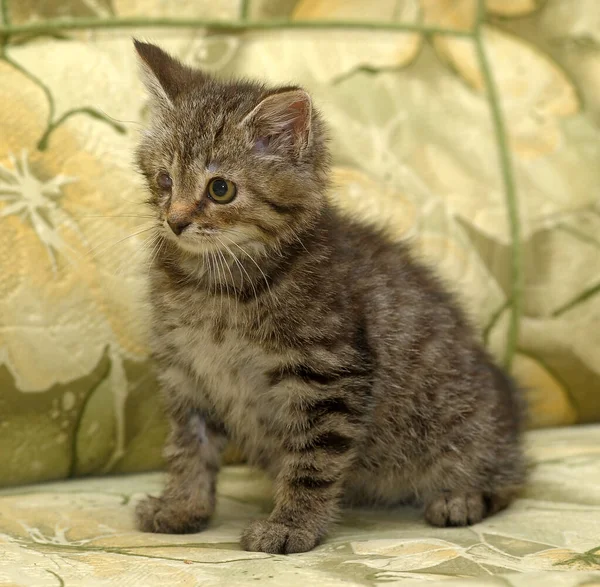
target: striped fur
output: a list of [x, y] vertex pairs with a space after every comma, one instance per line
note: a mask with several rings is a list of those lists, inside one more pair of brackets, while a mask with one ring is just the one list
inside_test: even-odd
[[[306, 552], [322, 539], [344, 503], [391, 505], [409, 500], [424, 506], [426, 519], [436, 525], [469, 525], [506, 506], [523, 482], [525, 469], [520, 443], [522, 412], [520, 395], [507, 375], [491, 362], [457, 304], [428, 269], [414, 260], [404, 245], [392, 242], [380, 231], [343, 216], [326, 201], [329, 162], [323, 123], [304, 92], [297, 88], [270, 89], [248, 82], [219, 82], [178, 63], [156, 48], [138, 43], [154, 114], [138, 150], [139, 168], [148, 180], [159, 246], [151, 271], [153, 346], [173, 432], [165, 452], [171, 473], [163, 496], [142, 501], [136, 512], [142, 530], [164, 532], [194, 532], [204, 527], [214, 509], [219, 455], [227, 439], [235, 440], [251, 462], [273, 475], [275, 507], [268, 519], [252, 523], [241, 538], [245, 549], [277, 553]], [[230, 205], [219, 205], [207, 200], [203, 185], [216, 173], [236, 183], [239, 195]], [[178, 237], [165, 224], [172, 207], [188, 210], [190, 226]], [[173, 177], [172, 193], [164, 194], [157, 188], [156, 175], [163, 170]]]

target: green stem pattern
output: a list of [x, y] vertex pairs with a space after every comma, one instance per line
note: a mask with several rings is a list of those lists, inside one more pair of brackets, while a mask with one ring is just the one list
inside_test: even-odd
[[85, 411], [90, 400], [98, 388], [109, 376], [111, 365], [108, 359], [108, 346], [101, 357], [100, 362], [106, 361], [106, 366], [99, 378], [88, 391], [81, 404], [73, 429], [71, 437], [71, 459], [67, 478], [72, 478], [76, 476], [78, 467], [77, 442], [80, 434], [80, 429]]
[[595, 239], [584, 233], [568, 225], [562, 223], [557, 225], [556, 224], [556, 228], [573, 236], [579, 240], [600, 249], [600, 241]]
[[113, 127], [114, 130], [121, 134], [125, 134], [126, 128], [121, 124], [112, 120], [93, 108], [89, 107], [81, 107], [79, 108], [75, 108], [65, 112], [62, 116], [55, 121], [49, 124], [46, 130], [40, 139], [37, 146], [39, 150], [43, 151], [47, 148], [50, 135], [66, 120], [76, 114], [86, 114], [95, 119], [100, 120]]
[[240, 19], [243, 21], [247, 21], [249, 16], [250, 2], [250, 0], [241, 0]]
[[489, 343], [489, 338], [494, 327], [506, 309], [511, 306], [511, 301], [512, 300], [508, 299], [493, 313], [488, 324], [485, 327], [483, 331], [483, 340], [486, 347]]
[[484, 0], [479, 0], [477, 18], [475, 28], [475, 47], [489, 102], [491, 116], [496, 137], [499, 160], [502, 174], [511, 241], [511, 275], [512, 291], [510, 296], [511, 302], [511, 311], [505, 351], [504, 362], [506, 367], [510, 368], [518, 344], [523, 292], [523, 274], [521, 252], [521, 231], [515, 180], [506, 128], [497, 87], [491, 71], [484, 44], [482, 25], [484, 21], [485, 11]]
[[49, 569], [45, 569], [46, 571], [47, 572], [52, 575], [57, 579], [59, 583], [58, 582], [59, 587], [65, 587], [65, 583], [62, 577], [55, 572]]
[[402, 32], [415, 32], [427, 34], [451, 35], [461, 37], [472, 37], [473, 33], [469, 31], [432, 27], [416, 23], [341, 21], [314, 21], [276, 20], [248, 21], [250, 0], [241, 0], [240, 20], [231, 22], [219, 20], [164, 18], [118, 18], [114, 17], [100, 18], [54, 19], [11, 25], [8, 8], [8, 0], [0, 0], [0, 13], [2, 17], [0, 28], [0, 57], [24, 74], [44, 92], [49, 106], [49, 113], [46, 127], [37, 145], [39, 150], [46, 150], [51, 135], [65, 120], [76, 114], [85, 114], [111, 125], [117, 132], [125, 133], [124, 127], [90, 107], [83, 107], [70, 110], [55, 121], [55, 104], [49, 88], [38, 78], [6, 55], [6, 48], [12, 36], [19, 35], [37, 36], [42, 35], [56, 36], [64, 31], [77, 30], [161, 27], [186, 29], [203, 28], [209, 31], [237, 33], [249, 31], [294, 29], [299, 30], [329, 30], [336, 29]]
[[[0, 0], [0, 16], [2, 20], [2, 26], [10, 27], [10, 17], [8, 11], [8, 0]], [[0, 34], [0, 58], [3, 58], [5, 55], [5, 49], [9, 39], [9, 34]]]
[[82, 107], [72, 109], [66, 112], [55, 121], [55, 103], [50, 89], [36, 76], [23, 67], [4, 52], [0, 57], [3, 60], [25, 76], [38, 86], [43, 92], [48, 103], [48, 115], [45, 129], [37, 145], [38, 150], [43, 151], [47, 148], [49, 139], [51, 135], [62, 123], [75, 114], [85, 114], [95, 119], [100, 120], [113, 127], [113, 129], [123, 135], [126, 131], [124, 126], [112, 120], [108, 117], [95, 109], [90, 107]]
[[3, 60], [25, 76], [42, 90], [47, 100], [49, 109], [47, 124], [49, 126], [54, 118], [55, 108], [54, 100], [50, 89], [36, 76], [24, 68], [5, 53], [1, 56]]
[[45, 33], [70, 30], [136, 28], [155, 28], [159, 27], [189, 29], [207, 29], [211, 31], [230, 32], [243, 32], [247, 31], [292, 29], [297, 30], [331, 30], [335, 29], [389, 31], [394, 32], [415, 32], [425, 34], [436, 34], [460, 37], [473, 37], [473, 32], [463, 30], [435, 27], [414, 23], [408, 23], [351, 21], [284, 20], [280, 19], [256, 21], [232, 21], [197, 19], [130, 17], [132, 18], [92, 18], [56, 19], [12, 25], [0, 25], [0, 35], [9, 36], [26, 33]]
[[[127, 131], [124, 126], [112, 120], [92, 107], [82, 107], [72, 109], [66, 112], [59, 118], [55, 121], [55, 103], [50, 89], [36, 76], [10, 57], [6, 52], [5, 35], [0, 35], [2, 42], [0, 45], [0, 60], [3, 60], [25, 76], [37, 86], [41, 89], [45, 96], [48, 104], [48, 115], [45, 129], [37, 145], [38, 150], [43, 151], [47, 148], [50, 136], [62, 123], [75, 114], [85, 114], [95, 119], [100, 120], [113, 127], [119, 134], [123, 134]], [[7, 0], [0, 0], [0, 8], [4, 23], [8, 17], [7, 4]]]
[[559, 317], [568, 311], [580, 304], [586, 301], [600, 292], [600, 282], [588, 288], [571, 300], [562, 306], [557, 309], [552, 313], [552, 317]]

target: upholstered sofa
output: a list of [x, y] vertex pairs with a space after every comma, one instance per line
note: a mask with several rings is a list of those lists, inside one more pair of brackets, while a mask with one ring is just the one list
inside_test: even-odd
[[[594, 0], [144, 0], [0, 0], [0, 586], [156, 585], [409, 585], [440, 581], [447, 585], [600, 586], [600, 423], [600, 296], [600, 9]], [[526, 441], [531, 473], [525, 492], [508, 510], [468, 529], [432, 529], [417, 510], [348, 511], [324, 543], [313, 552], [285, 557], [240, 551], [237, 540], [243, 525], [270, 510], [270, 487], [266, 479], [243, 464], [235, 447], [230, 447], [220, 482], [218, 514], [205, 533], [185, 536], [149, 535], [134, 530], [132, 511], [139, 497], [161, 490], [161, 447], [166, 431], [147, 343], [146, 276], [151, 250], [142, 184], [131, 162], [137, 134], [148, 114], [131, 44], [132, 35], [156, 41], [183, 60], [218, 76], [241, 75], [306, 86], [329, 123], [334, 161], [332, 199], [349, 212], [385, 225], [396, 238], [404, 239], [454, 287], [491, 352], [512, 371], [526, 391], [530, 411]]]

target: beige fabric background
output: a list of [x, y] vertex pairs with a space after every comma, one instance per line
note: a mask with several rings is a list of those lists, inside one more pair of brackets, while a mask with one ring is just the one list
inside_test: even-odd
[[386, 224], [396, 237], [410, 240], [425, 260], [436, 266], [460, 294], [488, 345], [528, 389], [532, 427], [600, 420], [600, 11], [597, 0], [372, 0], [257, 0], [249, 2], [204, 0], [1, 0], [0, 120], [0, 485], [99, 473], [147, 470], [159, 466], [164, 426], [148, 357], [144, 285], [152, 249], [141, 202], [144, 196], [131, 163], [137, 133], [147, 113], [131, 44], [132, 34], [157, 42], [185, 61], [219, 75], [247, 75], [279, 83], [294, 82], [307, 86], [332, 127], [336, 188], [330, 196], [351, 212]]

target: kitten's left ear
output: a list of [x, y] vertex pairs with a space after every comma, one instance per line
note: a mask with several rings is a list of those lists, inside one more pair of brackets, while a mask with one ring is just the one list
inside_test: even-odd
[[252, 128], [256, 150], [267, 150], [270, 146], [274, 149], [281, 148], [292, 149], [297, 156], [308, 146], [311, 136], [312, 102], [307, 92], [300, 88], [295, 87], [282, 89], [268, 95], [244, 118], [243, 123]]
[[139, 57], [141, 68], [141, 77], [150, 95], [158, 105], [164, 108], [172, 108], [176, 97], [194, 78], [195, 72], [190, 68], [184, 65], [157, 46], [149, 43], [145, 43], [134, 39], [134, 45]]

